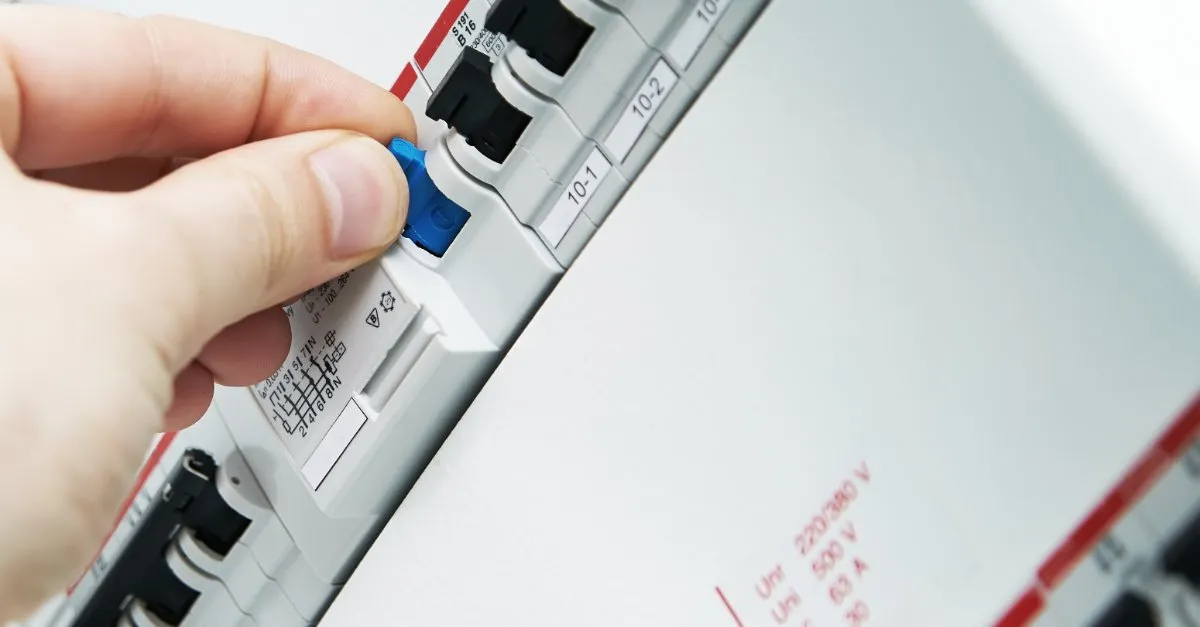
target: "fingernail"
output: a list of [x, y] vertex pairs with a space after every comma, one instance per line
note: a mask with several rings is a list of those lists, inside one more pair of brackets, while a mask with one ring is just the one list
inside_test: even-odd
[[331, 238], [331, 252], [335, 258], [353, 257], [388, 244], [395, 236], [398, 207], [386, 206], [394, 195], [389, 193], [388, 186], [394, 185], [394, 179], [388, 178], [385, 170], [372, 163], [378, 158], [374, 153], [377, 149], [368, 137], [341, 142], [321, 150], [310, 157], [310, 164], [326, 198]]

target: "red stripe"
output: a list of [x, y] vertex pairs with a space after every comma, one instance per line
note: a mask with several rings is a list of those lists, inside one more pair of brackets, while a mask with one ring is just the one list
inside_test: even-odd
[[1037, 573], [1039, 581], [1048, 589], [1054, 588], [1066, 577], [1077, 562], [1085, 557], [1095, 544], [1140, 497], [1150, 488], [1171, 462], [1193, 439], [1200, 424], [1200, 396], [1176, 419], [1150, 449], [1126, 472], [1121, 480], [1043, 564]]
[[1162, 436], [1158, 442], [1157, 447], [1167, 458], [1174, 459], [1180, 456], [1189, 444], [1195, 439], [1197, 432], [1200, 428], [1200, 397], [1198, 397], [1189, 408]]
[[735, 611], [723, 592], [720, 587], [715, 587], [716, 593], [737, 626], [738, 627], [745, 627], [742, 621]]
[[1109, 494], [1046, 560], [1037, 571], [1037, 578], [1046, 588], [1052, 588], [1060, 582], [1077, 562], [1082, 555], [1102, 537], [1110, 522], [1114, 520], [1124, 508], [1124, 502], [1114, 494]]
[[390, 91], [395, 95], [402, 100], [406, 97], [417, 79], [417, 74], [415, 69], [411, 64], [407, 64], [393, 85]]
[[1048, 589], [1056, 587], [1069, 573], [1076, 563], [1082, 559], [1109, 530], [1136, 500], [1147, 490], [1166, 468], [1168, 460], [1158, 452], [1157, 448], [1153, 448], [1124, 474], [1123, 478], [1092, 511], [1037, 571], [1038, 580]]
[[[159, 463], [176, 436], [177, 432], [166, 432], [161, 437], [143, 465], [136, 479], [134, 486], [119, 509], [119, 513], [112, 527], [97, 550], [89, 564], [94, 563], [104, 546], [109, 540], [126, 514], [152, 472]], [[71, 593], [86, 574], [86, 569], [68, 589], [67, 594]]]
[[1041, 594], [1033, 587], [1022, 594], [1003, 616], [996, 622], [994, 627], [1024, 627], [1039, 615], [1044, 607], [1044, 600]]
[[425, 69], [430, 60], [449, 32], [452, 26], [465, 9], [469, 0], [450, 0], [418, 49], [414, 58], [417, 64], [421, 69]]
[[[1179, 457], [1196, 438], [1200, 429], [1200, 396], [1197, 396], [1186, 410], [1167, 428], [1150, 449], [1143, 454], [1125, 473], [1119, 482], [1038, 569], [1037, 578], [1047, 592], [1057, 587], [1103, 536], [1144, 493], [1151, 488], [1174, 460]], [[1031, 589], [1015, 601], [1006, 615], [997, 623], [997, 627], [1015, 627], [1026, 624], [1044, 604], [1041, 594]]]

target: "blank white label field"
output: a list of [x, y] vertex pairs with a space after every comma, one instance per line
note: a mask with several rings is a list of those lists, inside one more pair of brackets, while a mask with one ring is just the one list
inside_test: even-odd
[[733, 0], [698, 0], [671, 42], [667, 47], [667, 54], [678, 63], [681, 69], [686, 69], [715, 27], [717, 22]]
[[339, 415], [302, 468], [302, 475], [315, 491], [320, 485], [367, 420], [367, 417], [355, 401], [351, 400]]
[[570, 228], [593, 196], [611, 169], [611, 164], [599, 149], [594, 147], [589, 155], [566, 186], [561, 196], [537, 228], [552, 248], [557, 248]]
[[623, 113], [605, 139], [605, 145], [618, 162], [623, 162], [653, 117], [678, 81], [678, 76], [663, 59], [659, 59], [625, 108]]

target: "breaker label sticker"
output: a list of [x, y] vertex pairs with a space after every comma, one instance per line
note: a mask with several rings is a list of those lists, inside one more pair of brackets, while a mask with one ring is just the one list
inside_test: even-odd
[[686, 69], [715, 27], [717, 22], [725, 12], [732, 0], [698, 0], [693, 10], [688, 15], [673, 39], [667, 47], [667, 54], [678, 63], [680, 68]]
[[353, 395], [361, 390], [415, 315], [416, 308], [401, 299], [399, 292], [377, 264], [373, 263], [342, 275], [305, 293], [298, 301], [285, 309], [291, 323], [293, 337], [291, 349], [283, 366], [267, 380], [253, 387], [255, 398], [295, 461], [300, 465], [306, 461]]
[[644, 131], [651, 119], [671, 92], [678, 80], [678, 76], [663, 59], [659, 59], [626, 107], [623, 113], [605, 139], [605, 145], [618, 162], [623, 162]]
[[557, 248], [575, 221], [582, 212], [611, 169], [611, 164], [598, 148], [594, 148], [588, 157], [568, 183], [561, 196], [539, 225], [538, 230], [552, 248]]
[[487, 55], [494, 61], [503, 51], [508, 39], [502, 35], [484, 29], [483, 25], [491, 4], [485, 0], [471, 0], [460, 14], [456, 17], [441, 41], [428, 59], [416, 58], [426, 81], [434, 90], [448, 73], [464, 47], [471, 47]]

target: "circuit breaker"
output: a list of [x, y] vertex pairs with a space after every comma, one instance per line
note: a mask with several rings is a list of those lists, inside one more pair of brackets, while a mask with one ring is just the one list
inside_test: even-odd
[[403, 66], [391, 91], [414, 111], [420, 133], [417, 146], [397, 138], [389, 147], [410, 180], [412, 207], [402, 238], [379, 259], [314, 288], [287, 307], [294, 341], [284, 366], [264, 382], [246, 389], [219, 389], [213, 407], [196, 426], [157, 440], [122, 516], [91, 567], [72, 588], [46, 606], [28, 625], [62, 627], [231, 625], [284, 627], [314, 625], [369, 545], [506, 351], [745, 32], [766, 0], [674, 0], [650, 3], [579, 0], [451, 0], [411, 61]]
[[[196, 426], [156, 441], [118, 525], [86, 574], [27, 623], [30, 627], [108, 625], [357, 625], [361, 615], [425, 625], [643, 625], [758, 627], [991, 624], [1000, 627], [1191, 626], [1200, 622], [1200, 405], [1195, 398], [1200, 336], [1178, 321], [1200, 310], [1194, 284], [1164, 253], [1106, 167], [1024, 74], [985, 23], [1012, 3], [792, 3], [757, 0], [451, 0], [391, 88], [415, 113], [419, 142], [388, 145], [410, 182], [414, 206], [401, 240], [380, 259], [315, 288], [287, 307], [295, 340], [284, 368], [250, 389], [219, 389], [214, 407]], [[595, 288], [599, 230], [669, 194], [633, 199], [650, 165], [697, 163], [658, 151], [689, 137], [677, 124], [699, 121], [732, 143], [703, 158], [762, 162], [690, 194], [689, 211], [660, 212], [653, 235], [622, 233], [616, 246], [661, 245], [687, 259], [640, 293], [675, 291], [673, 305], [756, 293], [686, 331], [728, 334], [703, 341], [735, 353], [741, 342], [804, 339], [802, 355], [775, 348], [729, 355], [769, 384], [756, 387], [724, 363], [708, 371], [662, 357], [695, 337], [656, 329], [599, 329], [609, 343], [631, 337], [624, 364], [645, 380], [620, 390], [626, 414], [559, 409], [595, 389], [537, 387], [560, 362], [530, 363], [555, 342], [588, 347], [578, 333], [552, 339], [527, 322], [550, 311], [557, 326], [590, 313], [545, 299]], [[638, 415], [673, 370], [700, 373], [689, 389]], [[670, 241], [667, 216], [703, 222], [686, 233], [712, 238], [701, 252]], [[694, 416], [668, 413], [722, 401], [725, 413], [692, 434]], [[720, 210], [699, 211], [700, 193], [720, 196]], [[701, 154], [711, 146], [693, 129], [687, 148]], [[718, 96], [726, 116], [697, 117]], [[774, 240], [759, 233], [779, 224], [797, 228]], [[724, 136], [710, 128], [731, 118], [741, 126]], [[627, 261], [622, 282], [649, 269]], [[569, 285], [584, 270], [594, 283]]]

